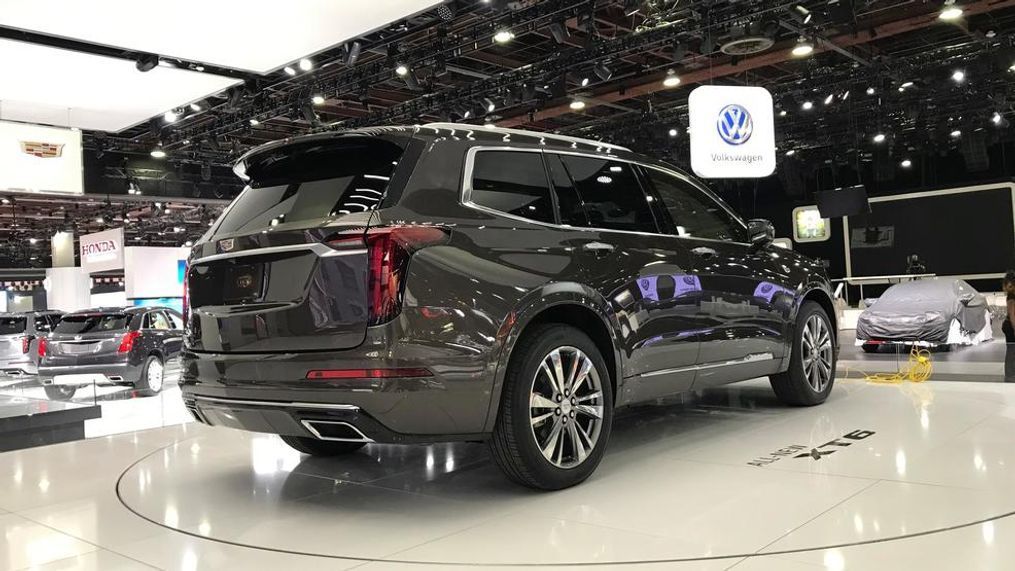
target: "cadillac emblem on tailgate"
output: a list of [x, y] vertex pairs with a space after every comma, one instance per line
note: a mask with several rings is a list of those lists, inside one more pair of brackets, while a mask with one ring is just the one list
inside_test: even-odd
[[40, 158], [56, 158], [62, 156], [63, 144], [50, 143], [35, 141], [19, 141], [23, 153]]
[[234, 239], [229, 239], [219, 240], [219, 250], [224, 252], [228, 252], [233, 250], [235, 246]]

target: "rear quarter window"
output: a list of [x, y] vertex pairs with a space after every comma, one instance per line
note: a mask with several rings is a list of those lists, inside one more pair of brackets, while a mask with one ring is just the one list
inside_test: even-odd
[[7, 335], [23, 333], [25, 332], [27, 325], [26, 317], [0, 317], [0, 335]]

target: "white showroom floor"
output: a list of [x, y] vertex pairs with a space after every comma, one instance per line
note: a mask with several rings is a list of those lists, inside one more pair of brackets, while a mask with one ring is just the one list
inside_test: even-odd
[[300, 456], [272, 437], [188, 424], [0, 454], [0, 568], [77, 569], [441, 569], [473, 564], [484, 567], [595, 564], [594, 568], [677, 569], [794, 570], [819, 569], [1009, 569], [1015, 566], [1015, 402], [1015, 385], [950, 382], [892, 385], [841, 381], [825, 406], [795, 410], [778, 405], [764, 381], [752, 381], [707, 392], [678, 404], [627, 411], [619, 417], [605, 461], [586, 484], [556, 493], [537, 493], [509, 484], [492, 465], [482, 444], [462, 444], [425, 447], [371, 446], [347, 458], [323, 460]]

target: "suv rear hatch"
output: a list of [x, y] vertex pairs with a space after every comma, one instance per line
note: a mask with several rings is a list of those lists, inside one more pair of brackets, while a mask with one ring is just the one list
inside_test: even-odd
[[250, 183], [218, 220], [194, 252], [187, 275], [188, 310], [187, 346], [192, 351], [226, 353], [296, 352], [352, 348], [363, 343], [369, 321], [368, 282], [368, 255], [363, 241], [371, 216], [394, 181], [405, 179], [413, 166], [403, 157], [407, 136], [372, 136], [361, 134], [330, 135], [297, 139], [293, 142], [261, 148], [241, 159], [236, 171]]
[[64, 316], [47, 340], [42, 343], [39, 351], [44, 357], [44, 366], [61, 366], [102, 364], [108, 362], [110, 356], [117, 355], [132, 316], [122, 313], [82, 313]]
[[0, 316], [0, 360], [5, 360], [23, 359], [28, 352], [31, 341], [31, 337], [26, 333], [27, 329], [27, 318], [24, 316], [8, 316]]

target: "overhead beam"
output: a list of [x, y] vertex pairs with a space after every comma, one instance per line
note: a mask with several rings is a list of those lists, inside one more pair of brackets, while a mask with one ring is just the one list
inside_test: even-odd
[[[729, 62], [701, 69], [681, 75], [681, 86], [707, 82], [714, 79], [774, 65], [794, 59], [790, 52], [793, 45], [784, 45], [765, 54], [740, 60], [735, 64]], [[842, 48], [846, 48], [925, 28], [934, 25], [954, 25], [942, 22], [937, 17], [938, 11], [928, 13], [888, 23], [852, 34], [843, 34], [829, 38], [827, 42]], [[635, 85], [630, 85], [595, 94], [587, 99], [586, 109], [600, 105], [648, 95], [669, 89], [662, 85], [663, 73], [652, 74], [651, 80]], [[512, 127], [535, 123], [573, 112], [567, 101], [557, 105], [540, 110], [530, 115], [524, 114], [497, 121], [497, 126]], [[1015, 6], [1015, 0], [979, 0], [962, 6], [966, 17]], [[815, 47], [815, 53], [830, 51], [830, 47], [824, 42]]]

